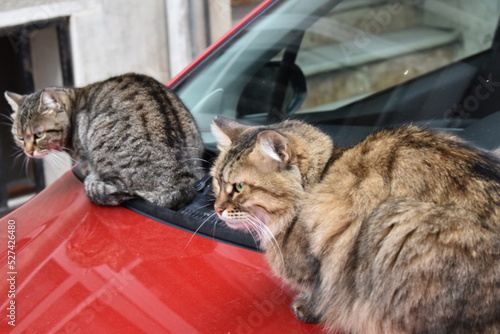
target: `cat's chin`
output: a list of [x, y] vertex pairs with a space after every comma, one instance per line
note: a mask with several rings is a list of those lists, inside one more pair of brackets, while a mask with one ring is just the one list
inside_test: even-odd
[[235, 230], [249, 230], [248, 225], [242, 222], [238, 222], [225, 220], [223, 218], [223, 220], [228, 227]]
[[45, 157], [50, 153], [48, 152], [34, 152], [30, 154], [28, 153], [26, 153], [27, 156], [31, 158], [41, 159]]
[[32, 154], [25, 152], [25, 154], [31, 158], [41, 159], [44, 158], [50, 154], [54, 152], [61, 152], [60, 146], [57, 144], [51, 144], [49, 148], [38, 152], [36, 151], [35, 150]]

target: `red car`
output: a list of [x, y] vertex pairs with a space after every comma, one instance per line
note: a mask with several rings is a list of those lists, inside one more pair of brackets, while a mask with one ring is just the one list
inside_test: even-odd
[[[500, 16], [500, 0], [469, 3], [461, 0], [344, 1], [332, 0], [267, 0], [169, 84], [178, 94], [197, 119], [206, 144], [207, 174], [211, 160], [217, 154], [209, 128], [213, 115], [221, 114], [251, 124], [261, 124], [288, 118], [303, 119], [316, 125], [332, 136], [337, 145], [352, 145], [378, 129], [410, 122], [451, 131], [488, 149], [500, 146], [500, 69], [498, 20]], [[161, 208], [140, 199], [133, 200], [120, 207], [100, 207], [90, 203], [84, 192], [81, 175], [77, 166], [24, 205], [0, 219], [0, 314], [0, 333], [322, 333], [321, 325], [305, 324], [296, 319], [289, 307], [295, 293], [273, 275], [251, 235], [228, 228], [214, 216], [209, 176], [197, 183], [198, 196], [179, 212]]]

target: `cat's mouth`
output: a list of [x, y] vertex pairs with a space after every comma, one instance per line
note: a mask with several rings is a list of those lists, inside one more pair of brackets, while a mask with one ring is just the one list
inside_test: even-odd
[[61, 151], [61, 146], [57, 143], [51, 143], [47, 149], [39, 149], [32, 152], [26, 152], [25, 150], [25, 154], [31, 158], [35, 158], [40, 159], [45, 157], [51, 153], [52, 152], [57, 152]]
[[45, 149], [43, 150], [36, 151], [30, 152], [25, 152], [25, 154], [31, 158], [41, 159], [45, 157], [51, 153], [52, 152], [58, 150]]
[[265, 225], [268, 217], [263, 210], [256, 207], [253, 207], [252, 213], [244, 212], [232, 212], [224, 211], [221, 213], [217, 213], [219, 219], [225, 222], [227, 226], [233, 229], [255, 230], [259, 230], [262, 225]]
[[225, 222], [225, 224], [229, 227], [233, 229], [246, 229], [248, 228], [248, 224], [246, 223], [247, 219], [241, 219], [241, 217], [237, 219], [229, 214], [225, 211], [221, 213], [217, 213], [218, 218]]

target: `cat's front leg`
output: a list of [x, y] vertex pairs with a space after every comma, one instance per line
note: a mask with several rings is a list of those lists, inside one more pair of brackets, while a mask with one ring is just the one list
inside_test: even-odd
[[310, 293], [305, 292], [301, 292], [294, 300], [291, 305], [292, 310], [298, 319], [304, 322], [314, 324], [321, 322], [321, 316], [316, 314], [314, 304], [313, 306], [314, 301]]
[[87, 195], [92, 202], [98, 205], [107, 206], [115, 206], [119, 205], [126, 200], [133, 198], [133, 197], [129, 192], [121, 190], [115, 185], [101, 180], [90, 170], [84, 182], [85, 191]]

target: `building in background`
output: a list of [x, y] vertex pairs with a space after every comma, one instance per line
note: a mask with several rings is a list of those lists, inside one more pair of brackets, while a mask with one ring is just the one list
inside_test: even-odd
[[[19, 93], [27, 93], [49, 86], [81, 86], [113, 76], [132, 71], [147, 74], [165, 83], [178, 73], [208, 46], [230, 29], [234, 23], [262, 0], [14, 0], [1, 0], [0, 5], [0, 92], [7, 90]], [[10, 127], [4, 120], [0, 125], [0, 214], [16, 205], [15, 198], [23, 200], [52, 182], [72, 165], [68, 156], [53, 160], [27, 162], [14, 145], [10, 132]], [[0, 113], [8, 117], [11, 111], [4, 99], [0, 97]]]

